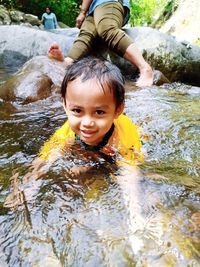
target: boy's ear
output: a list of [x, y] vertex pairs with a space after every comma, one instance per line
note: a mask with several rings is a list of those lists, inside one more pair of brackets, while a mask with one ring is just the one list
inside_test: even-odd
[[124, 110], [125, 104], [125, 102], [122, 102], [117, 108], [115, 112], [115, 118], [118, 118], [119, 114], [120, 116]]

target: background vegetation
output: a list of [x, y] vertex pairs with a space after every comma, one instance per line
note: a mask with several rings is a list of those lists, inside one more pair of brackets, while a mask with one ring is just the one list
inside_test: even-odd
[[128, 0], [130, 1], [131, 11], [131, 16], [129, 22], [131, 26], [146, 26], [151, 25], [161, 16], [159, 15], [166, 12], [171, 14], [174, 10], [174, 6], [177, 1], [178, 0]]
[[[75, 24], [75, 19], [79, 12], [79, 7], [82, 1], [83, 0], [23, 0], [0, 0], [0, 4], [2, 4], [11, 9], [15, 8], [24, 12], [34, 14], [41, 18], [41, 16], [44, 11], [46, 6], [51, 6], [53, 12], [56, 14], [58, 21], [61, 21], [67, 25], [73, 27]], [[150, 25], [156, 20], [159, 15], [165, 8], [172, 9], [173, 7], [173, 3], [178, 0], [129, 0], [131, 7], [131, 17], [129, 21], [131, 26]]]

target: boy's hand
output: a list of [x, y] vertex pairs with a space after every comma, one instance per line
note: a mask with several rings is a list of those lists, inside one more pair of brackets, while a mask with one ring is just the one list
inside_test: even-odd
[[91, 168], [91, 166], [75, 166], [71, 168], [69, 172], [72, 176], [77, 176], [84, 173], [88, 172]]

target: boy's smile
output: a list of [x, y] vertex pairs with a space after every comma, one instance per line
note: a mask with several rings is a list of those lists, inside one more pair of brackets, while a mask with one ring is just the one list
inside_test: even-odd
[[92, 146], [96, 146], [100, 142], [111, 127], [115, 118], [116, 118], [122, 113], [124, 105], [122, 104], [120, 107], [116, 108], [116, 102], [114, 98], [113, 93], [104, 83], [103, 88], [98, 81], [94, 78], [83, 82], [81, 81], [82, 77], [75, 80], [68, 83], [66, 97], [66, 103], [65, 107], [68, 117], [69, 124], [73, 131], [79, 136], [81, 140], [87, 144]]

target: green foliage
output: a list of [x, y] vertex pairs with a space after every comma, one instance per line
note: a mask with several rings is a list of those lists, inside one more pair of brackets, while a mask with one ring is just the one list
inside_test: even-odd
[[15, 0], [0, 0], [0, 5], [4, 5], [6, 7], [10, 9], [14, 8], [17, 4]]
[[[46, 6], [50, 6], [57, 17], [58, 21], [61, 21], [67, 25], [71, 27], [75, 27], [75, 20], [79, 12], [79, 6], [82, 2], [82, 0], [23, 0], [0, 0], [0, 4], [2, 4], [9, 8], [15, 8], [20, 10], [26, 13], [36, 14], [40, 19], [45, 9]], [[146, 25], [151, 25], [152, 22], [155, 21], [156, 16], [164, 10], [167, 12], [171, 12], [176, 5], [179, 0], [129, 0], [131, 7], [131, 16], [129, 22], [131, 26]]]
[[72, 27], [75, 26], [75, 20], [79, 12], [79, 5], [81, 4], [81, 0], [76, 1], [74, 0], [42, 0], [44, 1], [38, 0], [0, 0], [0, 4], [4, 5], [8, 8], [15, 8], [20, 10], [26, 13], [30, 13], [36, 15], [40, 18], [45, 11], [46, 6], [50, 6], [52, 10], [56, 15], [58, 21], [61, 21], [67, 25]]
[[163, 10], [169, 1], [167, 0], [130, 0], [131, 10], [131, 16], [129, 22], [131, 26], [142, 26], [142, 25], [146, 26], [151, 24], [162, 10]]
[[166, 6], [165, 7], [165, 12], [168, 13], [172, 14], [174, 12], [178, 5], [180, 1], [181, 0], [169, 0]]

